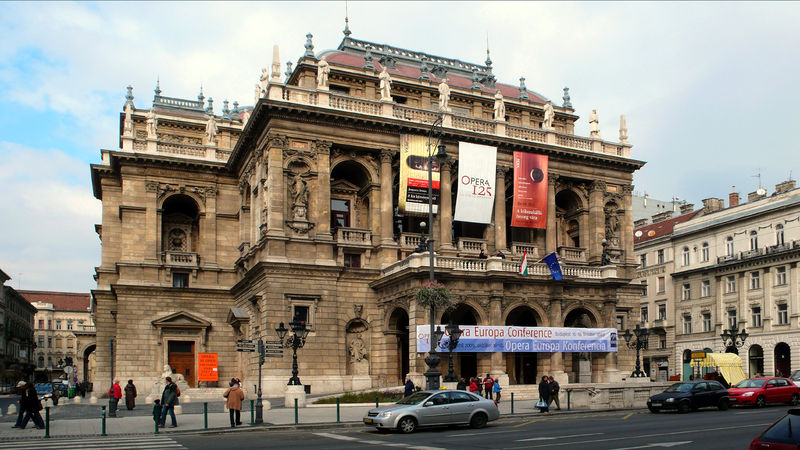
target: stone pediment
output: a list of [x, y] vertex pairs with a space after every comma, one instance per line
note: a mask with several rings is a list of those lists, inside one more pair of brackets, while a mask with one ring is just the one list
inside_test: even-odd
[[332, 193], [341, 194], [352, 195], [357, 193], [360, 189], [359, 187], [353, 184], [346, 180], [336, 180], [331, 182], [330, 187]]
[[211, 327], [211, 322], [198, 317], [184, 311], [180, 311], [175, 313], [156, 319], [151, 322], [154, 327], [164, 329], [162, 328], [185, 329], [207, 329]]

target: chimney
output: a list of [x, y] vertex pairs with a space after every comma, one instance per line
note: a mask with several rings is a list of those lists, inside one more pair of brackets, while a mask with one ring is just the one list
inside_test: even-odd
[[748, 194], [748, 202], [753, 202], [763, 198], [767, 195], [764, 191], [758, 190], [760, 191], [755, 191]]
[[735, 186], [732, 186], [732, 191], [729, 195], [729, 205], [730, 207], [734, 207], [739, 205], [739, 196], [738, 192], [735, 191]]
[[708, 198], [702, 200], [703, 204], [703, 210], [707, 213], [715, 212], [724, 208], [724, 200], [717, 198]]
[[796, 186], [796, 181], [794, 180], [788, 180], [783, 182], [776, 185], [775, 188], [775, 193], [777, 194], [781, 194], [790, 190], [794, 189]]
[[680, 206], [680, 213], [681, 215], [689, 213], [693, 211], [694, 209], [694, 204], [687, 203]]
[[647, 218], [644, 218], [634, 221], [634, 228], [639, 228], [644, 226], [648, 224], [648, 220]]
[[666, 211], [652, 216], [652, 222], [653, 224], [667, 220], [671, 219], [673, 214], [673, 211]]

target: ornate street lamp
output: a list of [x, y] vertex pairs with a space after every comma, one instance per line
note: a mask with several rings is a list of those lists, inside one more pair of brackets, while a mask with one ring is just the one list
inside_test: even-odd
[[286, 348], [292, 348], [293, 352], [292, 376], [289, 380], [288, 385], [302, 385], [298, 376], [297, 350], [304, 346], [309, 331], [306, 326], [304, 321], [293, 321], [289, 323], [292, 333], [284, 342], [288, 331], [285, 327], [283, 322], [280, 323], [279, 327], [275, 330], [282, 344]]
[[738, 348], [741, 348], [749, 335], [744, 328], [739, 333], [738, 328], [735, 327], [730, 329], [724, 329], [722, 334], [719, 336], [722, 338], [726, 353], [739, 354]]
[[647, 347], [649, 332], [648, 328], [641, 328], [639, 324], [637, 324], [632, 334], [630, 329], [626, 329], [625, 333], [622, 335], [628, 347], [636, 350], [636, 358], [635, 369], [631, 375], [632, 378], [639, 377], [646, 377], [647, 375], [645, 372], [641, 370], [640, 357], [640, 350]]
[[448, 347], [449, 353], [449, 362], [448, 375], [444, 376], [444, 381], [451, 382], [459, 382], [458, 377], [454, 374], [453, 357], [453, 353], [458, 344], [459, 339], [462, 333], [458, 325], [450, 321], [448, 325], [445, 328], [449, 337]]
[[[434, 133], [438, 130], [435, 138], [437, 142], [437, 153], [434, 158], [439, 162], [443, 161], [447, 158], [446, 147], [442, 141], [442, 123], [443, 119], [441, 114], [430, 128], [428, 134], [427, 148], [428, 152], [427, 160], [428, 180], [428, 230], [427, 249], [429, 253], [429, 282], [434, 283], [434, 250], [433, 227], [433, 200], [432, 177], [433, 167], [432, 142], [434, 138]], [[440, 358], [437, 354], [436, 349], [438, 341], [435, 337], [434, 322], [435, 324], [435, 305], [431, 303], [430, 316], [430, 333], [431, 339], [429, 355], [424, 359], [429, 369], [425, 372], [426, 382], [426, 389], [431, 390], [439, 390], [439, 378], [441, 374], [438, 369]]]

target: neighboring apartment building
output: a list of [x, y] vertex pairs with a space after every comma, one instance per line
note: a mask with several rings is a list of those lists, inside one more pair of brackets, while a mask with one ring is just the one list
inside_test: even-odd
[[[38, 311], [34, 319], [34, 337], [36, 344], [34, 360], [39, 378], [47, 374], [53, 378], [58, 378], [66, 372], [71, 372], [69, 378], [76, 378], [80, 381], [93, 381], [92, 377], [95, 343], [95, 331], [90, 308], [90, 295], [86, 293], [73, 293], [23, 290], [19, 291]], [[73, 370], [65, 369], [67, 358], [72, 358]]]
[[33, 328], [33, 322], [36, 309], [17, 291], [10, 286], [4, 284], [11, 279], [6, 273], [0, 270], [0, 392], [9, 392], [19, 380], [30, 380], [33, 370], [33, 351], [35, 346]]

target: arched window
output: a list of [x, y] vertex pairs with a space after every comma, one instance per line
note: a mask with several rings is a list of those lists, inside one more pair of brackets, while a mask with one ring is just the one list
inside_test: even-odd
[[705, 242], [702, 244], [701, 253], [701, 258], [703, 262], [705, 262], [709, 261], [710, 253], [709, 243]]
[[754, 230], [750, 232], [750, 250], [756, 250], [758, 247], [758, 238], [757, 231]]
[[44, 358], [43, 356], [39, 356], [38, 359], [38, 367], [40, 368], [44, 368]]
[[734, 246], [733, 237], [729, 236], [726, 239], [726, 255], [729, 256], [734, 256]]
[[783, 245], [785, 241], [784, 240], [784, 228], [782, 224], [779, 224], [775, 226], [776, 232], [776, 245]]
[[682, 253], [682, 265], [687, 267], [690, 263], [690, 252], [689, 247], [684, 247]]

